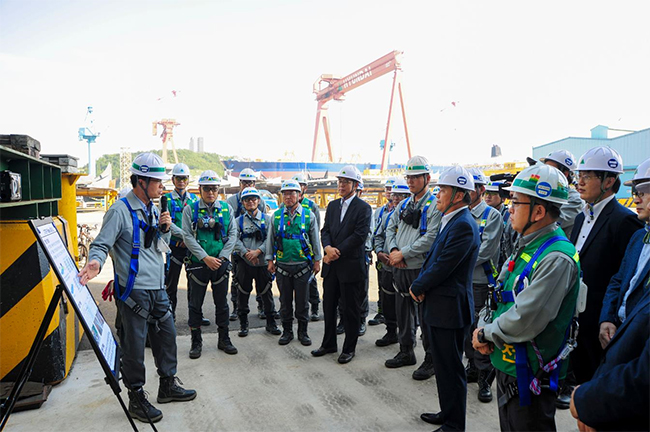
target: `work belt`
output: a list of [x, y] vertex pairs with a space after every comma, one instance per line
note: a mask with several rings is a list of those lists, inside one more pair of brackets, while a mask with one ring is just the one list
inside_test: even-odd
[[171, 306], [165, 313], [162, 317], [154, 317], [150, 312], [134, 301], [131, 297], [127, 297], [123, 302], [135, 313], [144, 319], [150, 324], [153, 324], [156, 332], [160, 331], [159, 323], [162, 323], [174, 315], [172, 315]]
[[276, 271], [281, 275], [285, 277], [292, 277], [296, 279], [297, 279], [310, 272], [311, 272], [311, 269], [309, 265], [305, 265], [302, 269], [293, 274], [283, 269], [279, 266], [276, 267]]
[[[506, 384], [503, 393], [498, 399], [498, 407], [500, 408], [507, 404], [512, 398], [519, 396], [518, 382], [516, 380], [510, 382]], [[540, 387], [543, 389], [550, 389], [550, 378], [542, 378]]]
[[180, 260], [172, 255], [170, 257], [171, 261], [172, 261], [176, 264], [180, 266], [182, 266], [184, 261]]
[[[201, 286], [207, 286], [211, 282], [216, 285], [222, 282], [228, 278], [229, 274], [229, 269], [227, 269], [221, 277], [215, 281], [211, 281], [209, 280], [205, 282], [202, 281], [195, 276], [194, 272], [198, 270], [209, 269], [207, 270], [213, 271], [208, 268], [206, 264], [200, 264], [186, 269], [188, 273], [188, 277]], [[221, 264], [228, 266], [231, 264], [228, 262]]]
[[[249, 291], [244, 290], [244, 289], [241, 285], [237, 279], [236, 274], [234, 278], [233, 276], [233, 284], [237, 289], [241, 293], [249, 295], [252, 291], [252, 280], [251, 283], [251, 290]], [[269, 280], [265, 286], [262, 292], [259, 293], [260, 296], [266, 294], [268, 291], [272, 286], [274, 278], [273, 275], [268, 274], [270, 275], [270, 276]], [[242, 263], [237, 264], [242, 266]], [[249, 264], [244, 264], [247, 265]], [[280, 269], [275, 269], [278, 270]]]
[[411, 298], [410, 292], [402, 292], [398, 287], [395, 281], [393, 281], [393, 284], [394, 292], [399, 295], [406, 298]]

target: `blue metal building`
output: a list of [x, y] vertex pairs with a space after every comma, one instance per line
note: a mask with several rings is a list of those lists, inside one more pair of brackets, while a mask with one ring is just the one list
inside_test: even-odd
[[[591, 148], [601, 146], [607, 146], [616, 150], [622, 156], [625, 172], [621, 177], [622, 182], [631, 179], [638, 165], [643, 161], [650, 157], [650, 128], [645, 129], [620, 136], [612, 138], [608, 138], [608, 134], [610, 130], [607, 126], [599, 125], [591, 129], [591, 138], [569, 137], [539, 146], [533, 147], [533, 158], [538, 159], [546, 156], [553, 151], [562, 149], [567, 150], [573, 153], [577, 161], [585, 152]], [[616, 197], [620, 199], [629, 198], [631, 193], [630, 188], [622, 185]], [[618, 129], [610, 129], [614, 132]]]

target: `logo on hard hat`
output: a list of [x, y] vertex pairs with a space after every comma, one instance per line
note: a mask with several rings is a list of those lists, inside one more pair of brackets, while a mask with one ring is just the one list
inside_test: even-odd
[[541, 182], [536, 185], [535, 191], [538, 196], [545, 198], [549, 196], [550, 196], [551, 192], [552, 192], [552, 188], [550, 184], [546, 182]]
[[141, 165], [140, 167], [140, 171], [144, 173], [150, 172], [149, 171], [149, 167], [146, 165]]
[[463, 176], [459, 176], [457, 179], [458, 184], [462, 185], [466, 185], [467, 183], [467, 179]]
[[608, 166], [611, 168], [616, 168], [618, 167], [618, 163], [616, 159], [614, 158], [612, 158], [608, 160]]
[[565, 160], [565, 164], [568, 166], [572, 166], [572, 164], [573, 164], [571, 159], [570, 158], [566, 158]]

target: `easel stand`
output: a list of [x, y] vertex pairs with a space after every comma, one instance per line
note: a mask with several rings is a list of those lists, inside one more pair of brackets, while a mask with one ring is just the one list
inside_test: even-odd
[[[45, 337], [47, 329], [57, 309], [63, 293], [63, 285], [57, 285], [55, 291], [28, 355], [22, 367], [15, 384], [8, 398], [1, 407], [2, 419], [0, 426], [0, 431], [4, 430], [10, 415], [11, 414], [20, 393], [32, 373], [33, 367]], [[109, 372], [105, 377], [105, 381], [110, 385], [122, 408], [134, 431], [138, 430], [125, 405], [120, 395], [121, 389], [119, 384]], [[98, 355], [96, 344], [91, 343], [94, 351]]]

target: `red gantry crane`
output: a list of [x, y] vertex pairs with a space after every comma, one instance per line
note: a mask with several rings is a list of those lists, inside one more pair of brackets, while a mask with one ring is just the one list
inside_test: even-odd
[[[385, 138], [384, 142], [389, 144], [391, 121], [396, 88], [398, 90], [404, 127], [408, 155], [410, 159], [411, 153], [402, 88], [400, 80], [401, 65], [400, 58], [403, 52], [399, 51], [394, 51], [342, 78], [337, 77], [330, 74], [324, 74], [313, 84], [313, 91], [316, 95], [317, 107], [316, 121], [312, 155], [312, 161], [315, 161], [320, 128], [323, 125], [328, 151], [329, 161], [333, 163], [333, 156], [331, 146], [327, 103], [331, 100], [344, 101], [346, 93], [356, 88], [388, 73], [394, 72]], [[390, 145], [384, 145], [381, 168], [382, 172], [386, 167], [386, 152]]]

